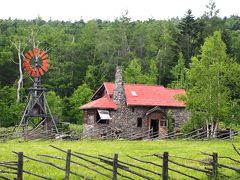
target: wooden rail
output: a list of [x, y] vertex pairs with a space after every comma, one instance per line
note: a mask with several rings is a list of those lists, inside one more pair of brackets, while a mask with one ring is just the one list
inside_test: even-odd
[[[56, 179], [53, 177], [47, 177], [43, 174], [38, 174], [32, 171], [25, 169], [25, 164], [29, 162], [23, 159], [27, 159], [38, 163], [50, 166], [64, 172], [64, 177], [61, 179], [69, 180], [72, 175], [85, 179], [95, 179], [97, 176], [89, 177], [80, 172], [74, 172], [70, 169], [74, 166], [81, 166], [86, 172], [91, 171], [101, 179], [109, 179], [116, 180], [120, 178], [133, 180], [134, 179], [160, 179], [165, 180], [172, 179], [173, 173], [181, 175], [179, 178], [185, 177], [183, 178], [198, 180], [204, 177], [196, 177], [190, 173], [194, 171], [203, 173], [207, 178], [220, 179], [221, 177], [232, 178], [229, 176], [222, 173], [221, 170], [223, 168], [235, 171], [236, 173], [240, 173], [240, 168], [229, 165], [219, 162], [224, 158], [231, 161], [230, 162], [238, 163], [240, 161], [228, 156], [220, 156], [216, 153], [201, 152], [201, 153], [210, 157], [210, 161], [206, 162], [202, 160], [193, 159], [170, 154], [166, 152], [158, 154], [147, 155], [138, 157], [126, 155], [131, 160], [139, 162], [138, 164], [127, 161], [120, 160], [119, 155], [115, 154], [111, 157], [104, 155], [100, 155], [96, 156], [79, 152], [73, 152], [70, 149], [66, 150], [50, 145], [55, 149], [64, 153], [65, 157], [54, 156], [46, 154], [41, 154], [37, 155], [39, 158], [31, 157], [26, 155], [21, 152], [12, 152], [17, 155], [17, 161], [6, 161], [0, 162], [0, 178], [8, 180], [15, 176], [17, 180], [24, 180], [24, 173], [39, 179]], [[191, 171], [186, 172], [182, 171], [172, 167], [172, 163], [176, 167], [182, 167]], [[62, 164], [55, 164], [46, 160], [51, 159], [59, 160]], [[157, 162], [151, 158], [151, 160], [144, 159], [151, 156], [158, 157]], [[194, 162], [200, 164], [201, 168], [194, 167]], [[145, 164], [149, 164], [152, 168], [146, 168]], [[189, 163], [183, 163], [186, 161], [192, 162], [190, 166]], [[39, 159], [40, 157], [45, 157], [45, 160]], [[180, 162], [176, 161], [180, 159], [185, 161]], [[237, 151], [239, 149], [234, 145], [233, 145]], [[94, 167], [89, 166], [91, 163]], [[76, 157], [73, 161], [72, 157]]]

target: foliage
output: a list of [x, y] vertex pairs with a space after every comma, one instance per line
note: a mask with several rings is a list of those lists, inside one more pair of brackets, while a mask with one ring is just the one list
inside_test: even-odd
[[175, 80], [173, 80], [171, 84], [170, 83], [169, 87], [176, 88], [185, 88], [186, 74], [185, 62], [183, 56], [182, 52], [181, 54], [180, 52], [179, 55], [178, 64], [172, 68], [171, 73], [172, 73]]
[[144, 83], [145, 79], [144, 75], [143, 75], [141, 66], [138, 59], [133, 59], [128, 66], [124, 72], [124, 78], [125, 82], [130, 83], [136, 84], [139, 83]]
[[[226, 74], [233, 70], [228, 68], [230, 60], [227, 56], [226, 51], [226, 47], [224, 43], [221, 39], [221, 35], [220, 32], [215, 32], [214, 35], [206, 39], [201, 49], [201, 55], [198, 57], [194, 57], [192, 60], [189, 71], [187, 73], [187, 106], [191, 113], [192, 118], [194, 121], [198, 121], [198, 119], [205, 120], [207, 124], [211, 122], [213, 130], [216, 128], [219, 122], [225, 122], [231, 114], [230, 103], [231, 105], [231, 100], [229, 95], [232, 90], [226, 86]], [[239, 81], [237, 78], [232, 81]]]
[[173, 132], [175, 127], [175, 122], [172, 111], [170, 109], [168, 112], [167, 110], [166, 118], [168, 122], [168, 130], [169, 132]]
[[240, 72], [240, 64], [238, 64], [235, 60], [231, 60], [228, 64], [227, 69], [225, 76], [225, 84], [228, 88], [230, 90], [229, 92], [230, 106], [230, 113], [226, 122], [224, 123], [229, 124], [240, 124], [239, 120], [240, 120], [240, 80], [239, 76]]
[[201, 112], [197, 111], [191, 111], [192, 115], [191, 113], [191, 119], [188, 121], [184, 122], [181, 126], [181, 131], [184, 133], [188, 133], [196, 129], [198, 129], [204, 127], [206, 122], [205, 121], [205, 114]]
[[183, 18], [179, 24], [179, 28], [180, 32], [177, 38], [177, 42], [179, 47], [180, 52], [184, 53], [183, 54], [183, 56], [186, 61], [186, 67], [189, 67], [189, 64], [192, 56], [196, 53], [202, 42], [203, 37], [202, 37], [201, 33], [202, 35], [203, 24], [196, 20], [192, 13], [193, 12], [189, 9], [186, 13], [184, 18]]
[[206, 5], [207, 11], [204, 12], [204, 16], [209, 17], [209, 18], [216, 17], [218, 15], [219, 11], [219, 9], [216, 9], [216, 3], [211, 0], [210, 1], [208, 5]]
[[60, 120], [62, 119], [63, 113], [63, 109], [64, 107], [62, 99], [58, 96], [56, 94], [54, 91], [51, 91], [47, 92], [46, 96], [48, 104], [50, 108], [52, 115], [53, 113], [54, 118], [56, 118]]
[[6, 86], [2, 87], [0, 86], [1, 87], [0, 90], [0, 115], [1, 113], [0, 120], [0, 127], [4, 127], [13, 126], [17, 124], [21, 119], [22, 114], [24, 106], [24, 104], [20, 103], [16, 103], [16, 90], [15, 88]]
[[83, 114], [82, 110], [79, 109], [81, 105], [82, 105], [88, 102], [92, 96], [93, 94], [92, 90], [91, 90], [87, 84], [83, 84], [76, 89], [73, 94], [69, 99], [69, 106], [70, 108], [68, 109], [69, 113], [68, 112], [68, 117], [70, 117], [69, 122], [74, 123], [82, 124], [83, 120]]
[[78, 135], [82, 133], [83, 129], [83, 125], [75, 124], [70, 124], [69, 129], [71, 133], [71, 134]]
[[145, 78], [145, 84], [157, 84], [158, 71], [156, 63], [153, 59], [151, 60], [150, 61], [150, 66], [148, 71], [150, 72], [146, 73]]
[[[175, 18], [164, 20], [149, 19], [144, 21], [134, 21], [129, 18], [127, 11], [120, 17], [111, 22], [98, 19], [92, 20], [85, 22], [82, 20], [74, 22], [54, 21], [53, 20], [45, 21], [38, 17], [32, 20], [24, 20], [12, 19], [0, 20], [0, 82], [1, 88], [15, 86], [19, 77], [17, 52], [12, 42], [20, 42], [25, 49], [24, 53], [33, 46], [33, 34], [35, 38], [35, 43], [41, 48], [47, 50], [50, 58], [50, 71], [42, 76], [42, 82], [44, 87], [49, 91], [53, 91], [61, 98], [64, 105], [63, 114], [63, 119], [67, 120], [71, 119], [69, 112], [73, 108], [69, 98], [73, 95], [74, 90], [85, 83], [88, 84], [91, 90], [95, 91], [104, 81], [109, 82], [114, 81], [114, 74], [116, 65], [121, 65], [124, 67], [125, 81], [131, 83], [157, 84], [165, 86], [182, 88], [183, 75], [183, 71], [179, 71], [183, 64], [178, 55], [182, 53], [184, 61], [185, 67], [188, 68], [193, 56], [198, 57], [204, 39], [217, 30], [221, 32], [223, 41], [226, 45], [226, 51], [228, 56], [236, 60], [238, 64], [240, 63], [240, 17], [235, 15], [223, 18], [219, 17], [216, 3], [210, 1], [204, 14], [200, 17], [196, 18], [191, 10], [188, 10], [183, 18]], [[231, 121], [237, 122], [239, 105], [237, 101], [238, 86], [232, 78], [236, 79], [238, 69], [231, 65], [231, 67], [235, 73], [229, 73], [226, 85], [231, 90], [229, 95], [231, 100], [231, 110], [234, 114], [233, 118], [227, 118]], [[32, 86], [32, 79], [26, 74], [24, 74], [24, 85], [22, 95], [23, 101], [28, 88]], [[0, 119], [5, 119], [5, 114], [1, 114]], [[2, 102], [4, 98], [0, 96], [0, 101]]]

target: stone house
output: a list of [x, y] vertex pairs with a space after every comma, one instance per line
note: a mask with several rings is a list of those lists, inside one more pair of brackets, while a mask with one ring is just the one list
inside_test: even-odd
[[149, 136], [154, 135], [154, 137], [165, 135], [168, 129], [168, 122], [166, 116], [167, 113], [170, 109], [174, 120], [174, 124], [176, 128], [188, 119], [188, 113], [185, 109], [185, 104], [175, 99], [177, 94], [185, 94], [185, 90], [181, 89], [172, 89], [161, 86], [155, 85], [131, 84], [126, 84], [123, 82], [122, 71], [121, 67], [117, 67], [115, 77], [115, 83], [109, 82], [105, 82], [94, 94], [90, 102], [80, 107], [84, 112], [84, 131], [87, 135], [87, 132], [92, 131], [91, 136], [101, 137], [102, 136], [106, 136], [106, 131], [103, 130], [108, 127], [119, 130], [119, 131], [131, 134], [131, 132], [145, 132], [149, 133]]

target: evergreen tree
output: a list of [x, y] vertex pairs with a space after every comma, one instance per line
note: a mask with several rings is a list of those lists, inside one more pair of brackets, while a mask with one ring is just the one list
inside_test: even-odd
[[197, 52], [199, 46], [200, 48], [202, 37], [201, 39], [202, 24], [195, 20], [194, 16], [192, 15], [192, 11], [189, 9], [179, 24], [179, 26], [180, 34], [179, 34], [177, 39], [177, 43], [179, 47], [179, 51], [183, 53], [184, 58], [186, 61], [186, 67], [189, 67], [189, 64], [192, 56], [194, 56]]

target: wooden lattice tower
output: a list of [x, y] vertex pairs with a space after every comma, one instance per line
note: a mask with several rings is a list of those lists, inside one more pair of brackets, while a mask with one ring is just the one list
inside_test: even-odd
[[45, 88], [42, 87], [41, 82], [41, 77], [44, 73], [48, 71], [49, 65], [49, 58], [45, 51], [40, 49], [34, 49], [28, 51], [25, 55], [23, 66], [25, 71], [32, 77], [34, 82], [32, 87], [28, 89], [28, 99], [23, 115], [19, 124], [15, 131], [15, 134], [22, 134], [26, 138], [33, 138], [38, 137], [45, 136], [51, 133], [58, 133], [58, 129], [55, 121], [50, 110], [45, 94]]

